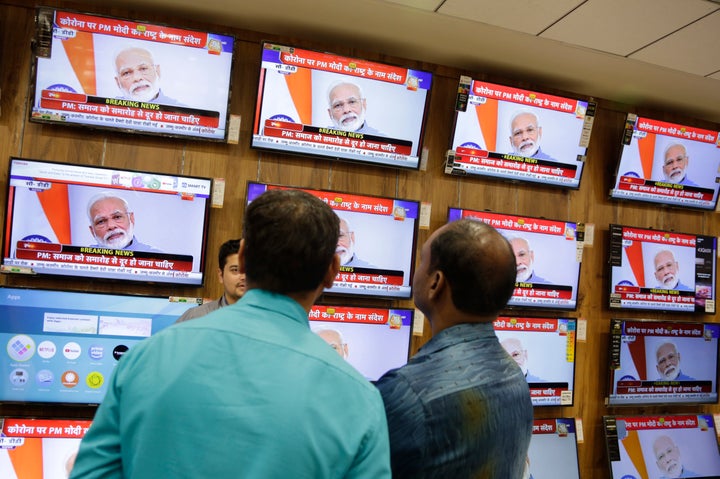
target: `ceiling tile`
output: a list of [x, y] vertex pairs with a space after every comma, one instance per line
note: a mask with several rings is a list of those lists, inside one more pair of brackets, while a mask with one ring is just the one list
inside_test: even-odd
[[720, 50], [717, 45], [720, 38], [720, 9], [714, 13], [651, 45], [630, 56], [631, 58], [703, 76], [716, 72], [720, 69]]
[[[676, 0], [589, 0], [570, 14], [541, 34], [541, 37], [557, 40], [619, 55], [625, 56], [685, 26], [719, 8], [716, 4], [703, 0], [684, 0], [680, 3]], [[718, 36], [713, 43], [717, 44]]]
[[446, 0], [439, 9], [438, 13], [497, 26], [513, 30], [536, 35], [552, 24], [559, 18], [565, 15], [582, 2], [582, 0], [505, 0], [501, 1], [493, 0]]

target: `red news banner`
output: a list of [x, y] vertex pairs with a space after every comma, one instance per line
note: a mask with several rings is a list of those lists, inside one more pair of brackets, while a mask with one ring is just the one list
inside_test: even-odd
[[51, 243], [24, 241], [18, 241], [16, 251], [16, 258], [24, 260], [32, 260], [40, 262], [52, 262], [76, 265], [75, 269], [82, 269], [85, 264], [90, 271], [99, 269], [124, 268], [163, 271], [191, 272], [193, 263], [192, 256], [155, 253], [96, 247], [80, 247]]
[[0, 445], [6, 446], [11, 445], [22, 445], [22, 442], [18, 443], [18, 438], [82, 438], [91, 425], [91, 420], [49, 420], [17, 418], [5, 418], [2, 422]]
[[[404, 140], [381, 137], [329, 128], [317, 127], [269, 119], [265, 123], [263, 132], [265, 136], [357, 149], [368, 151], [407, 156], [412, 153], [412, 142]], [[280, 53], [283, 64], [301, 68], [306, 68], [371, 79], [401, 85], [407, 84], [408, 89], [417, 90], [418, 86], [408, 82], [408, 69], [345, 57], [336, 55], [299, 49]]]
[[[123, 119], [160, 122], [211, 128], [219, 128], [219, 112], [183, 107], [160, 105], [155, 103], [95, 96], [78, 93], [53, 90], [42, 90], [40, 104], [42, 108], [71, 112], [80, 114], [116, 117], [116, 122], [123, 123]], [[204, 48], [208, 43], [207, 33], [198, 32], [148, 24], [143, 24], [108, 18], [58, 11], [56, 15], [56, 21], [59, 27], [57, 34], [72, 38], [79, 32], [110, 34], [118, 37], [133, 38], [196, 48]], [[212, 54], [214, 50], [207, 49]]]
[[390, 322], [390, 312], [388, 309], [374, 308], [364, 308], [325, 306], [316, 305], [312, 307], [309, 313], [309, 317], [311, 321], [320, 321], [335, 322], [354, 323], [375, 324], [382, 325], [389, 324], [391, 329], [398, 329], [402, 326], [402, 322], [398, 323]]
[[[458, 146], [456, 150], [455, 162], [474, 167], [497, 168], [498, 170], [517, 171], [546, 176], [570, 178], [575, 178], [577, 169], [575, 165], [542, 160], [509, 154], [501, 154], [481, 149]], [[474, 95], [494, 100], [507, 101], [568, 113], [576, 113], [576, 103], [566, 98], [509, 87], [495, 84], [473, 81], [472, 91]]]
[[684, 428], [684, 429], [707, 428], [712, 427], [712, 424], [706, 424], [701, 425], [697, 415], [673, 415], [671, 416], [649, 416], [627, 417], [623, 419], [624, 421], [626, 430], [662, 430]]
[[[669, 198], [682, 198], [703, 201], [712, 201], [714, 196], [714, 190], [700, 187], [681, 185], [667, 182], [646, 180], [632, 176], [622, 176], [618, 185], [620, 190], [648, 193]], [[708, 130], [639, 117], [636, 122], [635, 129], [641, 132], [675, 137], [687, 140], [713, 144], [720, 147], [720, 141], [718, 133]]]

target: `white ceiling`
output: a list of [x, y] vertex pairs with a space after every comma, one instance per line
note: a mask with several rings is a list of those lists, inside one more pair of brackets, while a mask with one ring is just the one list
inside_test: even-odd
[[[684, 116], [720, 123], [720, 0], [344, 0], [105, 0], [102, 5], [131, 7], [137, 13], [158, 12], [176, 22], [182, 22], [183, 18], [293, 38], [302, 38], [325, 46], [340, 45], [353, 47], [361, 51], [377, 51], [396, 57], [422, 61], [458, 68], [469, 74], [484, 74], [528, 83], [540, 91], [544, 87], [680, 114]], [[92, 0], [78, 0], [82, 4], [97, 4]]]

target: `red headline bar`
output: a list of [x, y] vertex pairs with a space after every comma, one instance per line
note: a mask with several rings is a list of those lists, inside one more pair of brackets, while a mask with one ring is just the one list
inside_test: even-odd
[[47, 420], [15, 418], [5, 418], [3, 425], [2, 432], [5, 436], [10, 437], [69, 438], [82, 438], [90, 426], [92, 421], [88, 420]]
[[333, 72], [352, 76], [375, 79], [397, 84], [406, 84], [408, 72], [406, 68], [398, 67], [326, 53], [293, 48], [292, 51], [282, 51], [280, 60], [286, 64], [300, 67]]
[[[502, 155], [502, 158], [492, 158], [480, 156], [479, 157], [467, 155], [462, 151], [465, 148], [459, 147], [456, 150], [455, 163], [491, 168], [496, 168], [509, 171], [520, 171], [548, 176], [557, 177], [575, 178], [576, 174], [576, 168], [571, 168], [560, 163], [551, 166], [539, 164], [537, 159], [533, 158], [529, 158], [513, 155]], [[483, 153], [483, 150], [473, 150], [477, 152]]]
[[79, 13], [56, 11], [55, 22], [62, 28], [93, 33], [99, 33], [123, 37], [147, 40], [163, 43], [169, 43], [198, 48], [205, 48], [208, 43], [208, 37], [207, 33], [181, 29], [160, 25], [156, 25], [125, 20], [94, 16]]
[[696, 246], [696, 237], [693, 235], [689, 235], [680, 233], [650, 230], [628, 227], [622, 229], [623, 231], [622, 236], [623, 240], [633, 240], [683, 246]]
[[266, 126], [262, 132], [265, 136], [330, 145], [377, 152], [407, 156], [411, 154], [412, 150], [412, 146], [394, 144], [389, 142], [347, 137], [331, 134], [303, 132], [292, 129], [277, 128]]
[[645, 132], [677, 137], [700, 142], [709, 143], [718, 145], [718, 133], [713, 131], [699, 128], [640, 117], [638, 117], [635, 125], [635, 129]]
[[[470, 210], [462, 210], [462, 217], [477, 219], [489, 224], [494, 227], [506, 230], [513, 230], [540, 233], [558, 236], [566, 236], [566, 222], [548, 220], [537, 218], [531, 218], [485, 212]], [[574, 240], [574, 231], [570, 238]]]
[[[686, 304], [695, 304], [695, 299], [694, 295], [688, 296], [682, 296], [678, 294], [663, 293], [659, 294], [653, 293], [619, 293], [621, 301], [640, 301], [671, 304], [675, 303]], [[675, 290], [667, 290], [671, 292]]]
[[663, 197], [672, 198], [683, 198], [701, 201], [712, 201], [714, 193], [710, 190], [704, 189], [698, 189], [687, 186], [662, 182], [647, 182], [644, 180], [632, 177], [621, 177], [618, 186], [620, 190], [627, 191], [651, 194]]
[[141, 258], [121, 256], [106, 254], [90, 254], [86, 253], [41, 251], [34, 249], [29, 249], [18, 247], [15, 254], [18, 259], [43, 261], [76, 264], [124, 268], [136, 268], [152, 270], [158, 270], [188, 272], [192, 272], [192, 262], [188, 261], [168, 260], [159, 258]]
[[403, 275], [374, 274], [370, 273], [340, 272], [336, 277], [336, 281], [351, 283], [366, 284], [389, 285], [396, 285], [400, 286], [403, 285]]
[[202, 116], [190, 113], [180, 113], [172, 111], [166, 111], [151, 109], [136, 108], [128, 106], [101, 105], [85, 103], [78, 103], [74, 101], [66, 101], [51, 99], [43, 97], [40, 102], [41, 107], [49, 109], [76, 112], [78, 113], [93, 114], [118, 118], [124, 118], [145, 121], [154, 121], [200, 127], [215, 128], [219, 127], [219, 117], [214, 117]]
[[384, 324], [388, 323], [389, 317], [389, 310], [376, 308], [360, 308], [314, 305], [309, 312], [309, 317], [311, 321], [319, 321], [357, 323]]
[[538, 318], [514, 318], [499, 316], [493, 323], [494, 330], [505, 331], [539, 331], [543, 332], [554, 331], [558, 331], [558, 319]]
[[474, 80], [472, 87], [473, 94], [482, 97], [511, 102], [574, 114], [578, 116], [584, 116], [585, 110], [584, 108], [581, 113], [578, 108], [578, 101], [573, 99], [500, 85]]

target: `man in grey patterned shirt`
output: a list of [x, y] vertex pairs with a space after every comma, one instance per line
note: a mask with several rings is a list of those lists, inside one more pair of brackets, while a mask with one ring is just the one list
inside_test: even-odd
[[513, 294], [516, 276], [515, 258], [510, 244], [491, 226], [475, 220], [463, 219], [446, 224], [435, 232], [422, 247], [419, 264], [413, 279], [413, 292], [415, 304], [429, 320], [433, 336], [405, 366], [388, 372], [376, 382], [384, 400], [390, 435], [391, 462], [394, 479], [464, 478], [511, 479], [522, 478], [532, 431], [533, 413], [529, 390], [522, 371], [500, 344], [493, 330], [493, 321]]

